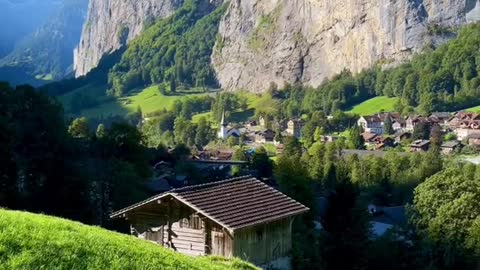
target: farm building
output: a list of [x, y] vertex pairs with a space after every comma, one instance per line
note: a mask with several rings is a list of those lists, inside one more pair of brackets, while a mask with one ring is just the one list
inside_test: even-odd
[[292, 245], [292, 224], [295, 217], [310, 210], [304, 206], [257, 179], [247, 176], [206, 184], [175, 189], [153, 197], [112, 214], [110, 218], [125, 218], [131, 225], [131, 232], [138, 237], [191, 256], [215, 255], [229, 257], [238, 257], [265, 268], [290, 269], [290, 261], [289, 257]]

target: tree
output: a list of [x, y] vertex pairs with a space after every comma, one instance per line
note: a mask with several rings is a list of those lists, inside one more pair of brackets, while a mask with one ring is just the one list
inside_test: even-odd
[[272, 176], [273, 167], [273, 163], [272, 162], [268, 156], [266, 149], [262, 147], [258, 147], [260, 148], [256, 148], [252, 158], [252, 168], [256, 170], [259, 178], [267, 178]]
[[[367, 249], [369, 245], [370, 227], [366, 209], [359, 204], [358, 198], [359, 194], [348, 178], [344, 178], [335, 187], [335, 191], [331, 193], [328, 199], [328, 207], [325, 216], [322, 220], [322, 225], [324, 230], [321, 239], [321, 255], [325, 265], [325, 269], [365, 269], [367, 265], [367, 258], [368, 254]], [[348, 259], [345, 259], [345, 254], [348, 254]]]
[[[235, 161], [247, 161], [247, 157], [246, 153], [243, 148], [238, 148], [234, 153], [232, 157], [232, 160]], [[241, 166], [237, 165], [233, 165], [235, 166], [232, 166], [232, 175], [239, 175], [241, 171]]]
[[390, 117], [388, 116], [387, 116], [384, 121], [384, 134], [386, 135], [390, 135], [394, 134], [393, 126], [392, 125], [392, 121]]
[[158, 90], [161, 95], [166, 95], [167, 92], [166, 89], [165, 85], [162, 83], [158, 85]]
[[205, 117], [201, 117], [198, 121], [196, 129], [195, 140], [195, 144], [198, 146], [202, 147], [206, 145], [211, 141], [213, 137], [213, 133]]
[[[480, 215], [480, 204], [478, 203], [480, 196], [479, 174], [480, 170], [478, 166], [472, 170], [471, 165], [453, 164], [443, 171], [434, 175], [421, 184], [415, 189], [413, 206], [411, 208], [411, 219], [413, 224], [424, 240], [422, 243], [424, 247], [431, 256], [428, 258], [430, 264], [438, 269], [468, 269], [474, 267], [473, 264], [469, 266], [469, 262], [475, 264], [475, 261], [470, 261], [466, 259], [471, 255], [467, 245], [474, 225], [476, 220]], [[472, 176], [473, 171], [477, 172]]]
[[177, 87], [176, 79], [174, 75], [171, 75], [170, 78], [170, 92], [172, 93], [176, 93]]
[[412, 134], [412, 138], [416, 140], [422, 139], [426, 140], [429, 139], [430, 133], [430, 128], [428, 124], [423, 122], [419, 122], [414, 128], [414, 130]]
[[229, 146], [229, 147], [233, 147], [239, 144], [239, 138], [234, 136], [230, 136], [227, 140], [227, 142]]
[[284, 149], [283, 156], [294, 157], [300, 158], [302, 156], [303, 152], [303, 148], [301, 144], [297, 138], [292, 136], [288, 136], [284, 138]]
[[443, 141], [443, 132], [440, 126], [441, 125], [435, 124], [432, 127], [430, 132], [431, 144], [433, 147], [437, 147], [437, 148], [441, 146]]
[[89, 127], [87, 118], [83, 117], [79, 118], [77, 118], [72, 122], [68, 128], [68, 132], [72, 137], [77, 138], [86, 138], [90, 136], [90, 129]]
[[361, 134], [361, 128], [357, 125], [356, 124], [351, 128], [349, 129], [348, 134], [348, 144], [349, 148], [354, 149], [364, 149], [365, 146], [364, 145], [365, 143], [363, 138]]

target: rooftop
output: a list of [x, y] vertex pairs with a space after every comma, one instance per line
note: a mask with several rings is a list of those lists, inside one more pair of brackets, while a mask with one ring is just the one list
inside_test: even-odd
[[301, 214], [308, 211], [308, 208], [262, 182], [250, 176], [245, 176], [212, 183], [181, 188], [172, 190], [169, 192], [158, 195], [111, 214], [110, 218], [117, 218], [128, 213], [133, 213], [137, 210], [143, 207], [156, 202], [164, 197], [171, 196], [208, 218], [231, 231], [266, 223]]

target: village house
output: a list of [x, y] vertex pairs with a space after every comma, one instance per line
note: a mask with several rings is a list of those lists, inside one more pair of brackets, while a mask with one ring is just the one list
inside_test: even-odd
[[375, 138], [379, 135], [369, 132], [363, 132], [361, 135], [363, 139], [366, 146], [369, 146], [375, 144]]
[[301, 131], [304, 125], [304, 121], [301, 119], [292, 119], [288, 122], [287, 127], [287, 131], [286, 129], [287, 134], [288, 134], [297, 138], [297, 139], [301, 138], [302, 134], [302, 132]]
[[463, 140], [468, 138], [472, 135], [480, 134], [480, 114], [465, 112], [459, 112], [447, 123], [447, 127], [451, 130], [456, 134], [458, 140]]
[[381, 136], [384, 132], [384, 124], [386, 119], [389, 118], [392, 123], [392, 127], [394, 131], [401, 130], [405, 129], [406, 124], [404, 119], [397, 113], [381, 113], [373, 115], [367, 116], [363, 116], [357, 121], [357, 125], [362, 128], [366, 132], [373, 133]]
[[212, 183], [175, 189], [168, 192], [155, 196], [114, 213], [110, 217], [114, 219], [121, 218], [126, 219], [131, 225], [131, 233], [136, 236], [181, 253], [192, 256], [214, 255], [228, 257], [237, 257], [251, 262], [263, 268], [286, 269], [291, 269], [290, 257], [292, 246], [292, 224], [295, 217], [308, 211], [309, 209], [264, 183], [254, 178], [247, 176]]
[[259, 118], [258, 124], [259, 122], [260, 127], [266, 128], [267, 122], [265, 117], [261, 116]]
[[395, 119], [397, 120], [393, 120], [392, 127], [395, 132], [400, 131], [402, 131], [406, 129], [406, 121], [403, 119]]
[[415, 140], [410, 146], [410, 150], [413, 152], [425, 152], [429, 150], [430, 142], [429, 140]]
[[455, 141], [451, 141], [445, 142], [440, 146], [442, 153], [448, 155], [453, 153], [461, 149], [462, 147], [462, 143], [458, 141], [454, 140]]
[[275, 137], [275, 132], [269, 129], [265, 129], [267, 130], [259, 131], [255, 132], [254, 134], [255, 142], [258, 143], [264, 144], [268, 142], [273, 142]]
[[412, 134], [408, 132], [399, 132], [395, 134], [395, 142], [398, 143], [399, 143], [405, 140], [410, 139]]
[[480, 149], [480, 134], [473, 134], [468, 136], [468, 144], [473, 147], [477, 149]]
[[395, 146], [395, 142], [393, 138], [390, 137], [378, 136], [374, 139], [375, 145], [375, 149], [379, 150], [390, 147], [394, 147]]
[[363, 116], [357, 121], [357, 125], [362, 128], [364, 132], [368, 133], [372, 133], [378, 135], [384, 134], [383, 133], [383, 120], [377, 115], [372, 115], [370, 116]]
[[409, 116], [406, 120], [406, 124], [405, 129], [406, 131], [413, 132], [416, 126], [421, 123], [425, 124], [429, 124], [428, 118], [420, 116]]
[[442, 127], [445, 127], [448, 123], [448, 122], [452, 117], [450, 113], [448, 112], [433, 112], [428, 118], [430, 122], [438, 124]]

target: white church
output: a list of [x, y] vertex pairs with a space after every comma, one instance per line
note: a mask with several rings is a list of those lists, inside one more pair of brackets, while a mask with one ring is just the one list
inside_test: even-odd
[[219, 139], [225, 140], [229, 138], [230, 137], [240, 137], [240, 133], [238, 129], [229, 127], [229, 126], [225, 119], [225, 111], [223, 111], [222, 115], [222, 119], [220, 125], [220, 129], [217, 135]]

